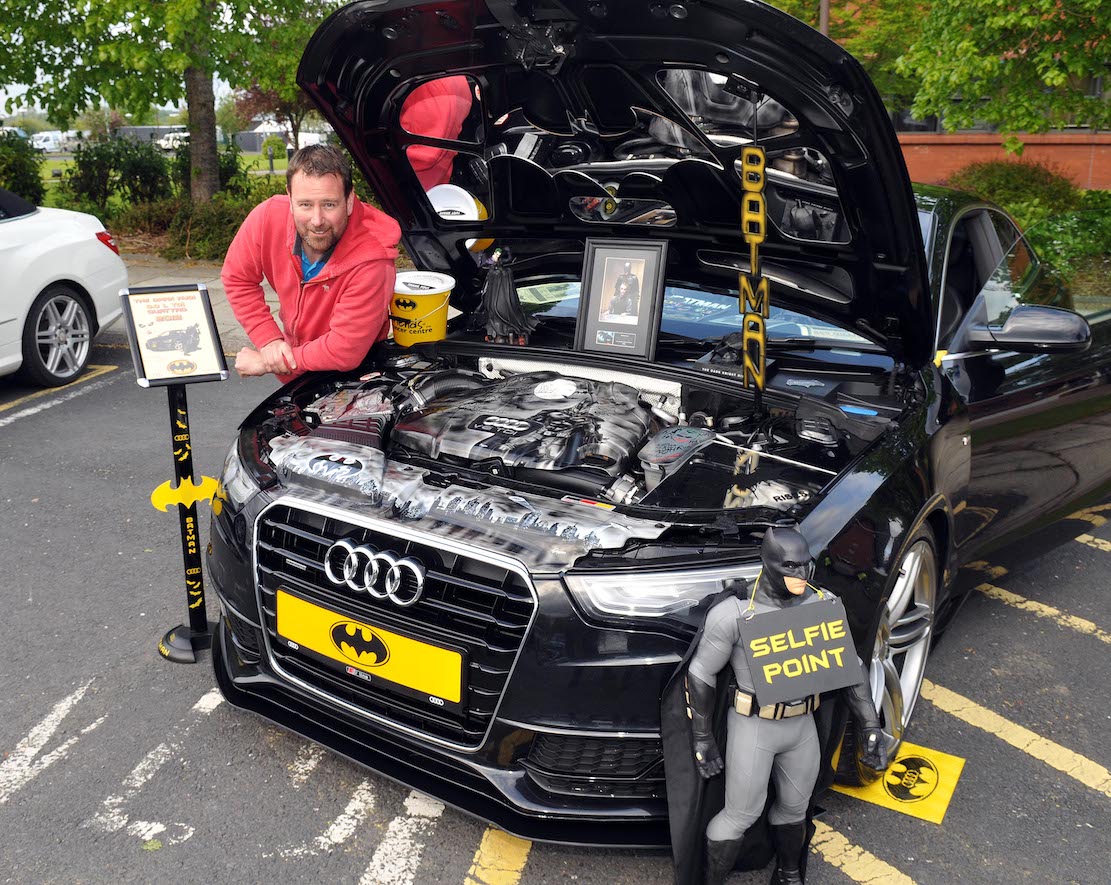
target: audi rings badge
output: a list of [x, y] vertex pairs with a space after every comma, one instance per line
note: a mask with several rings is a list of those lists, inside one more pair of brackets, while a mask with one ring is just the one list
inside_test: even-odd
[[[329, 580], [336, 585], [345, 586], [358, 593], [364, 592], [376, 599], [389, 599], [399, 606], [406, 607], [414, 604], [421, 598], [426, 575], [425, 567], [416, 558], [402, 557], [391, 551], [386, 550], [380, 551], [367, 544], [356, 545], [346, 538], [333, 544], [327, 551], [324, 558], [324, 571]], [[410, 581], [404, 580], [407, 573]]]

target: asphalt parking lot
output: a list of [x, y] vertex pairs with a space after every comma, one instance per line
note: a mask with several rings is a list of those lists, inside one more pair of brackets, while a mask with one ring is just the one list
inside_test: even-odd
[[[165, 393], [136, 386], [127, 351], [118, 341], [94, 350], [92, 371], [67, 389], [40, 392], [0, 379], [0, 633], [0, 882], [220, 882], [247, 881], [483, 885], [562, 883], [662, 885], [671, 881], [670, 857], [664, 853], [591, 850], [520, 842], [220, 703], [208, 664], [174, 667], [155, 651], [160, 634], [186, 617], [176, 515], [152, 509], [150, 491], [173, 476]], [[978, 587], [935, 649], [909, 741], [966, 761], [940, 825], [838, 794], [827, 794], [810, 863], [809, 883], [1107, 882], [1111, 842], [1111, 672], [1108, 570], [1111, 565], [1111, 508], [1095, 507], [1071, 520], [1075, 539], [1026, 566], [993, 560], [964, 576]], [[188, 389], [197, 473], [216, 476], [240, 416], [274, 387], [270, 381], [233, 379]], [[766, 882], [763, 872], [733, 877], [736, 884]]]

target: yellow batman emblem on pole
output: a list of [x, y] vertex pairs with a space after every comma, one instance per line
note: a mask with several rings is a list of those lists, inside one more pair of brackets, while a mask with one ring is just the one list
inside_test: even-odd
[[176, 489], [171, 481], [167, 481], [157, 487], [150, 495], [152, 506], [162, 511], [167, 511], [173, 505], [187, 507], [198, 502], [210, 501], [214, 513], [219, 514], [222, 509], [222, 504], [219, 483], [214, 477], [202, 476], [199, 484], [194, 483], [191, 478], [184, 479]]

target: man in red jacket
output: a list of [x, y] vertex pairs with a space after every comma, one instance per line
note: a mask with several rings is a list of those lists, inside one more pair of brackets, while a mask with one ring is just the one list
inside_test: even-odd
[[[240, 227], [226, 255], [221, 276], [230, 305], [254, 347], [245, 347], [237, 354], [235, 366], [240, 375], [276, 375], [284, 382], [307, 371], [350, 370], [359, 365], [372, 345], [389, 333], [388, 302], [393, 292], [400, 227], [391, 217], [355, 199], [349, 163], [336, 147], [315, 144], [299, 150], [288, 162], [286, 195], [272, 197], [255, 208]], [[262, 280], [266, 279], [278, 294], [280, 328], [264, 299]]]

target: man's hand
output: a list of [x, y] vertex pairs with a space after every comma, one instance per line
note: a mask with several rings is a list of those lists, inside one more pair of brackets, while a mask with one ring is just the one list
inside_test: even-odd
[[245, 347], [236, 354], [235, 368], [241, 377], [254, 376], [261, 376], [269, 373], [259, 352], [249, 347]]
[[289, 374], [296, 371], [297, 367], [291, 346], [283, 339], [276, 339], [263, 346], [259, 352], [266, 372], [277, 374]]
[[885, 771], [888, 765], [888, 754], [884, 734], [878, 726], [865, 726], [861, 728], [861, 762], [876, 771], [881, 772]]

